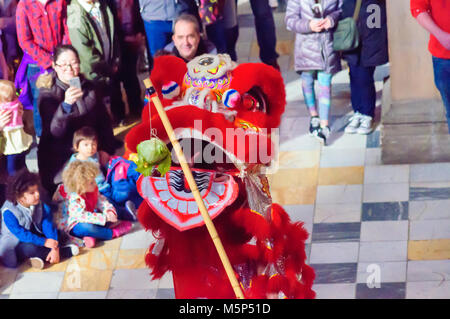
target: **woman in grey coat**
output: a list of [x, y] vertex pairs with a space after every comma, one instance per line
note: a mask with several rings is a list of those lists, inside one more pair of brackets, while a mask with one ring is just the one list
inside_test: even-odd
[[[329, 121], [329, 112], [331, 104], [331, 80], [333, 75], [341, 70], [340, 57], [333, 49], [333, 32], [339, 20], [343, 0], [288, 0], [285, 20], [287, 29], [296, 33], [295, 48], [294, 54], [295, 58], [295, 70], [301, 74], [303, 95], [307, 106], [311, 116], [310, 125], [310, 134], [319, 138], [325, 143], [330, 134]], [[316, 106], [316, 96], [314, 90], [314, 79], [317, 78], [319, 83], [318, 88], [318, 110]]]

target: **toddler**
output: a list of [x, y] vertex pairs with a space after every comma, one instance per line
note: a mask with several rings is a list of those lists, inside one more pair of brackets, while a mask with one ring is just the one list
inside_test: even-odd
[[2, 131], [5, 141], [0, 152], [6, 156], [6, 163], [8, 175], [13, 176], [20, 170], [26, 167], [26, 163], [25, 161], [27, 152], [31, 145], [33, 140], [32, 136], [26, 133], [23, 128], [23, 124], [22, 120], [23, 110], [21, 103], [20, 103], [16, 94], [16, 89], [13, 82], [5, 80], [0, 80], [0, 118], [2, 119], [0, 122], [0, 131]]
[[[64, 171], [62, 176], [63, 180], [64, 188], [67, 193], [67, 209], [68, 213], [67, 230], [70, 235], [83, 239], [86, 247], [90, 248], [95, 246], [96, 239], [109, 240], [123, 235], [127, 233], [131, 230], [131, 222], [127, 221], [123, 221], [117, 224], [118, 219], [116, 210], [112, 204], [102, 195], [99, 192], [96, 181], [99, 171], [98, 165], [92, 162], [76, 160], [70, 163]], [[115, 227], [109, 228], [107, 223], [114, 223]]]

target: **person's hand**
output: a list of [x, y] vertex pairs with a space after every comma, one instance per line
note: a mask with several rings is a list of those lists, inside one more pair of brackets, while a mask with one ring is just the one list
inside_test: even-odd
[[12, 111], [10, 110], [0, 110], [0, 131], [2, 131], [10, 122], [12, 118]]
[[83, 96], [83, 93], [81, 89], [74, 87], [70, 87], [66, 90], [65, 95], [65, 97], [64, 102], [68, 104], [72, 105], [79, 99]]
[[117, 215], [112, 211], [108, 210], [107, 212], [106, 210], [106, 216], [107, 222], [111, 222], [113, 223], [117, 222], [118, 218], [117, 220]]
[[321, 20], [320, 27], [323, 29], [327, 30], [331, 28], [332, 24], [331, 20], [328, 16], [327, 18]]
[[437, 38], [438, 40], [441, 44], [446, 50], [450, 50], [450, 33], [444, 32], [441, 36]]
[[321, 32], [323, 28], [322, 26], [323, 20], [318, 20], [312, 19], [309, 24], [310, 28], [313, 32]]
[[58, 248], [58, 241], [49, 238], [48, 240], [47, 238], [44, 244], [44, 246], [51, 249], [55, 249]]
[[60, 256], [59, 249], [52, 249], [49, 253], [46, 258], [46, 261], [52, 264], [56, 264], [60, 262]]

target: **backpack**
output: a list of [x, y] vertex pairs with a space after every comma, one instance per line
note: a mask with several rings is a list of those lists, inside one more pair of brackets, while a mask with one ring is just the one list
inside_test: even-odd
[[124, 159], [124, 158], [117, 156], [113, 156], [108, 163], [106, 181], [111, 186], [104, 194], [113, 204], [124, 205], [127, 200], [131, 200], [138, 208], [143, 200], [137, 190], [136, 183], [141, 174], [136, 171], [137, 166], [133, 161]]

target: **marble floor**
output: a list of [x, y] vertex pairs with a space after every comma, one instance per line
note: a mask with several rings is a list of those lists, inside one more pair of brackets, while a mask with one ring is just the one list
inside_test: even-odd
[[[283, 6], [274, 11], [277, 30], [279, 61], [287, 91], [287, 105], [280, 128], [280, 147], [279, 170], [269, 177], [274, 201], [284, 206], [293, 221], [303, 221], [310, 235], [307, 241], [308, 263], [316, 270], [315, 290], [319, 299], [331, 298], [358, 299], [381, 298], [450, 298], [450, 163], [387, 165], [381, 164], [380, 134], [378, 122], [374, 132], [366, 136], [344, 134], [344, 128], [351, 113], [348, 72], [344, 70], [333, 77], [333, 94], [331, 114], [332, 137], [325, 147], [307, 134], [309, 119], [301, 92], [299, 78], [293, 69], [293, 34], [285, 30]], [[143, 260], [144, 253], [154, 238], [137, 224], [132, 233], [92, 249], [83, 249], [81, 255], [38, 272], [25, 266], [15, 270], [0, 268], [0, 298], [101, 298], [174, 298], [173, 285], [170, 274], [157, 281], [151, 281]], [[240, 37], [237, 48], [240, 63], [259, 62], [258, 50], [251, 11], [247, 0], [239, 0]], [[376, 75], [379, 100], [376, 121], [379, 121], [382, 81], [390, 69], [387, 65], [377, 68]], [[27, 162], [32, 168], [35, 163], [35, 152], [31, 152]]]

